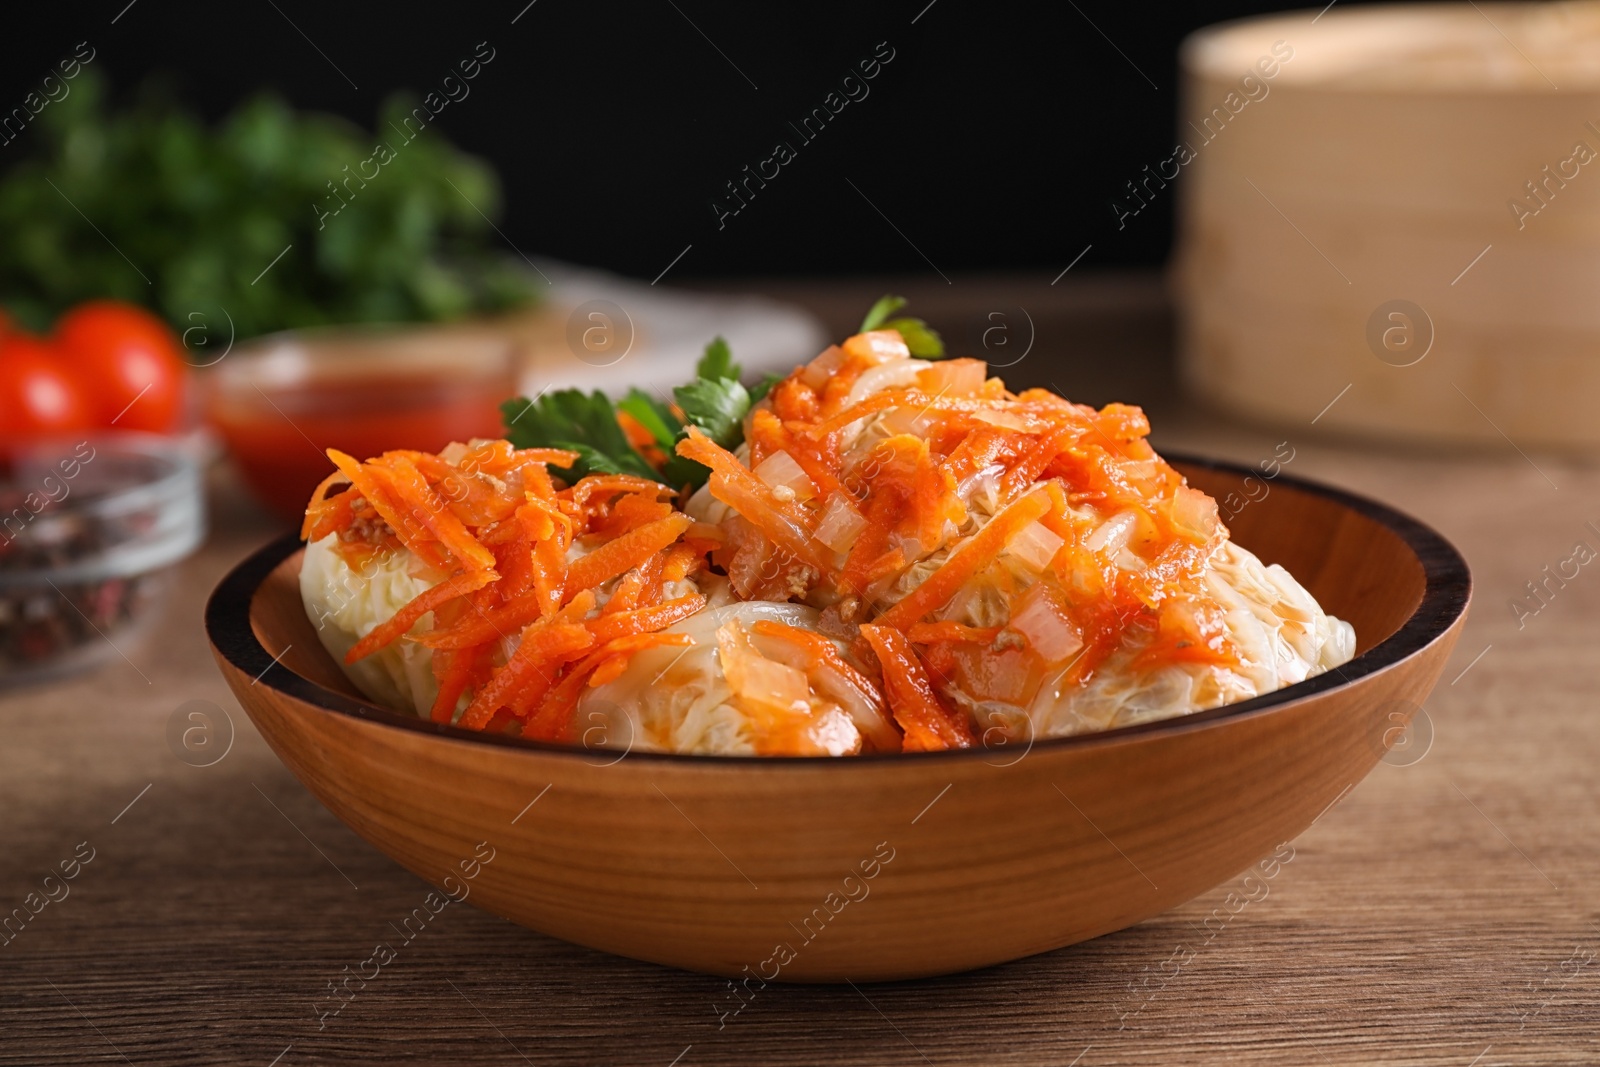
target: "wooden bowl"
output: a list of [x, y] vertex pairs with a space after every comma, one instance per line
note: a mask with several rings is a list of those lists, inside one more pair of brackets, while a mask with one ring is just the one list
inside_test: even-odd
[[1237, 541], [1295, 574], [1326, 608], [1355, 625], [1360, 652], [1344, 667], [1264, 697], [1173, 720], [1006, 748], [840, 759], [698, 757], [556, 747], [438, 725], [378, 708], [358, 695], [320, 645], [298, 593], [299, 545], [287, 538], [258, 551], [223, 580], [207, 605], [206, 624], [219, 665], [256, 727], [311, 792], [358, 833], [419, 876], [510, 920], [557, 937], [630, 957], [759, 982], [897, 979], [962, 971], [1058, 948], [1137, 923], [1225, 881], [1303, 830], [1372, 768], [1434, 685], [1465, 619], [1470, 575], [1458, 551], [1434, 531], [1380, 504], [1300, 480], [1211, 463], [1178, 461], [1193, 484], [1217, 497], [1257, 495], [1231, 523]]

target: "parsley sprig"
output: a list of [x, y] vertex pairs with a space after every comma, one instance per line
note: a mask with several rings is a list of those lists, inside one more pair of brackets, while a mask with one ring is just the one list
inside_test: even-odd
[[[615, 404], [598, 390], [588, 394], [572, 389], [549, 392], [532, 401], [518, 397], [501, 405], [507, 438], [518, 448], [545, 447], [571, 450], [580, 454], [572, 469], [559, 472], [570, 481], [591, 474], [629, 474], [661, 480], [670, 485], [697, 488], [705, 483], [710, 471], [701, 464], [675, 455], [674, 448], [694, 425], [722, 447], [732, 450], [743, 442], [743, 418], [754, 401], [739, 380], [742, 368], [733, 362], [727, 342], [719, 336], [708, 345], [698, 363], [694, 380], [673, 390], [673, 404], [636, 388]], [[617, 418], [619, 411], [628, 414], [650, 433], [667, 460], [660, 472], [630, 443]]]
[[906, 298], [894, 295], [885, 295], [874, 304], [863, 321], [859, 333], [877, 330], [893, 330], [899, 332], [914, 357], [929, 359], [944, 358], [945, 351], [942, 339], [939, 334], [919, 318], [909, 317], [889, 318], [907, 304]]
[[[673, 390], [673, 403], [634, 387], [623, 399], [614, 403], [603, 393], [571, 389], [548, 392], [531, 401], [519, 396], [500, 405], [508, 439], [516, 448], [559, 448], [579, 453], [573, 468], [557, 471], [570, 482], [591, 474], [629, 474], [658, 480], [675, 487], [700, 488], [709, 477], [709, 468], [675, 454], [675, 445], [687, 437], [690, 425], [699, 429], [719, 445], [732, 451], [743, 442], [743, 418], [783, 376], [770, 375], [748, 391], [740, 382], [742, 367], [733, 361], [729, 345], [719, 336], [707, 345], [696, 367], [694, 380]], [[915, 358], [942, 359], [945, 350], [940, 336], [919, 318], [891, 317], [907, 303], [903, 297], [887, 295], [876, 302], [863, 321], [860, 331], [897, 330]], [[619, 412], [627, 414], [648, 432], [667, 461], [659, 470], [630, 442], [618, 419]]]

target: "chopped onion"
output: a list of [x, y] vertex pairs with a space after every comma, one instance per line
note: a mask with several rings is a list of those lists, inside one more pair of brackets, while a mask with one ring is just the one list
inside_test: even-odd
[[1131, 573], [1144, 573], [1148, 571], [1148, 564], [1128, 548], [1124, 548], [1116, 554], [1115, 563], [1120, 569]]
[[922, 361], [908, 358], [881, 364], [864, 371], [853, 384], [844, 402], [845, 408], [854, 405], [876, 394], [890, 389], [906, 387], [915, 384], [923, 366]]
[[1064, 543], [1063, 539], [1036, 520], [1018, 533], [1007, 546], [1006, 551], [1035, 572], [1044, 571]]
[[1131, 482], [1148, 482], [1155, 479], [1157, 474], [1156, 460], [1138, 460], [1124, 459], [1118, 464], [1122, 472]]
[[794, 668], [753, 655], [740, 673], [739, 684], [733, 687], [736, 694], [745, 700], [777, 710], [788, 711], [796, 710], [797, 703], [804, 707], [809, 693], [809, 687], [804, 673]]
[[983, 361], [969, 358], [958, 358], [936, 362], [923, 369], [919, 376], [920, 387], [930, 395], [959, 398], [972, 396], [981, 390], [986, 379], [986, 365]]
[[749, 635], [733, 620], [719, 628], [717, 633], [719, 657], [725, 678], [734, 694], [745, 702], [776, 711], [787, 712], [808, 710], [809, 684], [804, 673], [796, 668], [764, 658], [752, 646]]
[[1028, 641], [1030, 647], [1048, 663], [1053, 664], [1064, 662], [1080, 650], [1084, 643], [1075, 626], [1064, 615], [1048, 587], [1041, 583], [1033, 587], [1023, 599], [1022, 605], [1009, 622], [1009, 628], [1018, 632]]
[[970, 505], [973, 500], [981, 496], [992, 511], [998, 502], [997, 497], [1000, 485], [1000, 480], [1007, 470], [1004, 466], [996, 464], [985, 468], [964, 481], [957, 487], [956, 494], [963, 503]]
[[806, 737], [820, 753], [835, 757], [856, 754], [862, 750], [862, 735], [852, 718], [840, 708], [831, 707], [815, 718], [806, 731]]
[[775, 489], [786, 488], [792, 490], [794, 500], [807, 501], [816, 495], [815, 485], [789, 453], [780, 449], [768, 456], [754, 468], [753, 473], [765, 483]]
[[[767, 658], [804, 672], [816, 695], [836, 705], [852, 722], [854, 729], [843, 734], [847, 739], [852, 733], [867, 740], [875, 751], [898, 751], [901, 739], [880, 696], [862, 676], [848, 674], [793, 643], [753, 633], [751, 642]], [[848, 662], [847, 644], [835, 639], [834, 646]], [[830, 709], [817, 718], [821, 721], [835, 709]]]
[[882, 363], [886, 361], [910, 359], [910, 350], [898, 330], [876, 330], [852, 336], [844, 344], [844, 350], [849, 356], [865, 359], [874, 363]]
[[1025, 432], [1037, 432], [1044, 428], [1043, 421], [1009, 412], [985, 409], [970, 413], [973, 419], [1001, 428]]
[[883, 430], [892, 435], [904, 434], [926, 439], [934, 425], [943, 417], [943, 413], [934, 411], [930, 408], [919, 408], [915, 406], [897, 406], [884, 413], [879, 424]]
[[849, 501], [847, 493], [835, 493], [829, 500], [814, 535], [817, 540], [834, 552], [847, 552], [853, 545], [857, 536], [867, 525], [867, 520]]
[[804, 367], [801, 373], [801, 377], [805, 384], [814, 389], [821, 388], [845, 359], [845, 351], [837, 345], [830, 347]]
[[731, 479], [719, 472], [712, 475], [708, 482], [712, 496], [735, 511], [776, 545], [809, 566], [818, 566], [822, 562], [810, 544], [811, 531], [801, 521], [768, 501], [744, 482]]
[[1112, 557], [1127, 544], [1135, 528], [1138, 516], [1131, 510], [1124, 510], [1109, 518], [1085, 540], [1085, 547], [1094, 552], [1104, 552]]
[[888, 548], [891, 552], [898, 551], [902, 560], [907, 564], [920, 561], [925, 552], [930, 552], [938, 546], [924, 546], [916, 534], [891, 533], [888, 539]]
[[1206, 494], [1189, 486], [1180, 486], [1176, 492], [1171, 511], [1171, 518], [1180, 533], [1192, 540], [1203, 544], [1210, 541], [1216, 532], [1218, 523], [1218, 507], [1216, 501]]
[[1004, 626], [1009, 616], [1008, 604], [1005, 592], [991, 582], [979, 579], [965, 583], [946, 607], [937, 614], [939, 618], [979, 627]]

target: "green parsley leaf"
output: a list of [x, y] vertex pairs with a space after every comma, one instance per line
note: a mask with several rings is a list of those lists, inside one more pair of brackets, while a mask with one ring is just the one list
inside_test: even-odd
[[692, 382], [674, 389], [674, 395], [688, 422], [698, 427], [709, 437], [724, 448], [734, 448], [743, 441], [742, 419], [750, 407], [750, 397], [745, 388], [735, 379], [719, 379], [699, 378]]
[[[743, 419], [752, 404], [751, 396], [737, 380], [743, 368], [732, 362], [731, 351], [725, 339], [719, 336], [708, 344], [696, 368], [697, 377], [692, 383], [674, 389], [674, 397], [684, 417], [684, 427], [691, 425], [697, 427], [720, 446], [732, 450], [743, 441]], [[661, 476], [673, 486], [689, 485], [696, 488], [706, 483], [710, 472], [703, 464], [675, 455], [672, 447], [687, 436], [686, 428], [680, 428], [672, 442], [663, 446], [670, 456]]]
[[648, 430], [663, 449], [670, 449], [677, 439], [682, 428], [682, 424], [666, 403], [634, 387], [625, 399], [617, 404], [618, 409], [629, 414]]
[[725, 339], [719, 335], [707, 345], [701, 358], [696, 367], [696, 377], [704, 379], [740, 379], [742, 368], [732, 362], [731, 351]]
[[905, 317], [887, 321], [879, 328], [898, 331], [906, 343], [912, 356], [925, 359], [940, 359], [946, 355], [941, 336], [921, 319]]
[[[702, 378], [674, 390], [674, 395], [687, 420], [686, 425], [694, 425], [724, 449], [734, 450], [743, 442], [743, 418], [751, 406], [750, 395], [736, 379]], [[662, 475], [673, 485], [689, 484], [697, 488], [709, 478], [709, 469], [699, 463], [673, 454]], [[678, 438], [688, 437], [686, 428]]]
[[687, 485], [692, 491], [704, 485], [709, 478], [710, 470], [696, 461], [672, 454], [667, 461], [658, 479], [675, 488]]
[[893, 295], [884, 295], [874, 304], [863, 321], [859, 331], [863, 333], [875, 330], [892, 330], [900, 333], [914, 358], [938, 359], [946, 356], [941, 336], [921, 319], [910, 317], [889, 318], [907, 304], [906, 298]]
[[[540, 297], [545, 285], [495, 238], [503, 199], [500, 180], [489, 165], [452, 145], [440, 123], [414, 100], [390, 97], [370, 132], [339, 117], [294, 109], [275, 95], [254, 95], [218, 122], [203, 119], [153, 81], [132, 98], [120, 81], [113, 100], [100, 60], [84, 64], [76, 80], [29, 125], [27, 112], [6, 112], [5, 141], [17, 137], [17, 115], [29, 135], [6, 148], [0, 183], [0, 301], [15, 316], [42, 331], [65, 309], [90, 298], [118, 298], [151, 308], [184, 335], [191, 362], [213, 361], [228, 335], [243, 340], [275, 331], [335, 324], [457, 321], [524, 306]], [[79, 44], [78, 59], [94, 54]]]
[[770, 373], [764, 376], [763, 380], [749, 390], [751, 405], [758, 403], [766, 397], [774, 386], [784, 380], [786, 376], [774, 373]]
[[[740, 367], [732, 361], [729, 346], [720, 336], [707, 345], [694, 381], [673, 390], [681, 420], [669, 404], [637, 388], [616, 404], [599, 391], [588, 394], [573, 389], [550, 392], [533, 401], [521, 398], [506, 401], [501, 408], [507, 439], [517, 448], [559, 448], [579, 452], [579, 459], [560, 475], [569, 481], [591, 474], [630, 474], [661, 481], [675, 488], [687, 485], [698, 489], [709, 477], [708, 467], [675, 455], [673, 446], [688, 435], [686, 427], [692, 424], [725, 449], [735, 449], [743, 442], [743, 419], [752, 404], [750, 394], [738, 380]], [[669, 457], [664, 469], [658, 473], [630, 443], [616, 418], [620, 409], [643, 425]]]
[[858, 332], [863, 333], [878, 329], [888, 320], [889, 316], [906, 305], [906, 298], [893, 295], [885, 295], [874, 304], [864, 319]]
[[629, 443], [616, 418], [616, 407], [599, 391], [587, 395], [575, 388], [547, 393], [533, 401], [520, 397], [506, 401], [500, 406], [507, 439], [517, 448], [556, 448], [577, 451], [580, 455], [572, 468], [559, 471], [569, 482], [593, 473], [624, 473], [655, 479], [657, 472]]
[[[646, 464], [643, 471], [626, 461], [626, 456], [614, 458], [588, 445], [576, 441], [546, 446], [568, 449], [579, 453], [579, 459], [570, 470], [561, 474], [571, 482], [588, 475], [599, 474], [624, 474], [645, 477], [654, 481], [659, 479], [657, 473]], [[562, 468], [553, 468], [559, 472]]]

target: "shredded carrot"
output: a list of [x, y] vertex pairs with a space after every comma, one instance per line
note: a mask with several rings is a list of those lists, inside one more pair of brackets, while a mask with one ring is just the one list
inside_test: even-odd
[[1050, 505], [1049, 494], [1040, 487], [1010, 505], [979, 531], [955, 549], [940, 567], [909, 594], [882, 615], [878, 620], [883, 626], [903, 629], [919, 621], [929, 612], [947, 603], [965, 583], [996, 557], [1019, 532], [1046, 512]]
[[594, 498], [602, 498], [619, 493], [644, 493], [655, 494], [669, 491], [664, 485], [636, 476], [619, 474], [615, 475], [597, 475], [583, 479], [567, 492], [570, 499], [581, 509], [587, 509]]
[[402, 455], [384, 456], [369, 466], [378, 478], [385, 481], [397, 497], [409, 506], [409, 517], [465, 567], [489, 568], [494, 565], [493, 554], [479, 542], [430, 485], [415, 464]]
[[462, 696], [481, 672], [485, 658], [482, 648], [436, 651], [434, 666], [439, 683], [439, 691], [430, 713], [431, 721], [441, 723], [450, 722]]
[[620, 496], [605, 510], [596, 509], [591, 515], [590, 532], [606, 538], [614, 538], [649, 523], [672, 515], [674, 510], [670, 502], [658, 499], [655, 491], [647, 495], [642, 493], [631, 493]]
[[801, 649], [816, 663], [835, 671], [864, 693], [877, 695], [877, 687], [860, 671], [846, 660], [834, 643], [820, 634], [779, 623], [772, 620], [758, 620], [752, 627], [752, 631], [759, 635], [784, 641]]
[[1081, 435], [1081, 428], [1072, 424], [1060, 426], [1037, 441], [1005, 476], [1004, 487], [1006, 497], [1011, 500], [1030, 486], [1057, 455]]
[[659, 469], [665, 463], [665, 456], [654, 434], [628, 412], [619, 410], [616, 414], [616, 420], [623, 431], [629, 445], [639, 452], [653, 467]]
[[460, 725], [469, 728], [481, 728], [497, 710], [507, 705], [518, 691], [536, 687], [542, 691], [548, 689], [559, 665], [582, 654], [594, 645], [594, 638], [584, 627], [571, 624], [534, 625], [525, 630], [520, 644], [511, 658], [475, 696], [461, 717]]
[[[636, 651], [689, 640], [666, 630], [707, 607], [706, 573], [739, 596], [824, 603], [827, 633], [861, 633], [847, 653], [821, 634], [764, 621], [753, 629], [786, 658], [876, 695], [911, 751], [972, 744], [967, 714], [945, 696], [1026, 704], [1043, 683], [1045, 656], [1031, 644], [1053, 638], [1047, 627], [968, 626], [1033, 610], [1030, 591], [1042, 582], [1061, 622], [1084, 642], [1058, 686], [1083, 685], [1119, 648], [1131, 651], [1134, 670], [1181, 663], [1238, 663], [1203, 583], [1207, 561], [1227, 534], [1203, 497], [1149, 447], [1149, 423], [1140, 409], [1113, 404], [1097, 411], [1038, 388], [1012, 394], [977, 361], [894, 368], [895, 387], [866, 392], [864, 374], [910, 356], [893, 329], [855, 336], [779, 382], [744, 418], [744, 449], [731, 451], [691, 424], [674, 451], [711, 469], [704, 492], [737, 517], [713, 524], [688, 518], [689, 489], [630, 474], [603, 474], [565, 482], [578, 455], [563, 449], [517, 449], [504, 440], [474, 442], [435, 454], [397, 449], [362, 463], [330, 450], [336, 469], [318, 488], [301, 528], [307, 538], [337, 536], [336, 549], [349, 565], [403, 547], [444, 580], [361, 641], [352, 654], [367, 655], [403, 637], [431, 649], [439, 694], [431, 715], [478, 729], [520, 728], [527, 738], [570, 739], [582, 692], [618, 679]], [[769, 485], [752, 469], [781, 451], [809, 478], [810, 486]], [[627, 439], [661, 470], [668, 457], [642, 424], [623, 413], [617, 420]], [[432, 630], [409, 634], [431, 607]], [[1106, 527], [1130, 512], [1138, 525]]]
[[519, 449], [517, 455], [528, 460], [544, 465], [550, 465], [565, 469], [570, 467], [579, 459], [579, 453], [569, 450], [546, 448]]
[[[301, 530], [308, 536], [340, 535], [339, 550], [349, 562], [395, 548], [410, 549], [425, 566], [448, 575], [355, 643], [348, 660], [353, 663], [403, 638], [431, 611], [435, 624], [412, 639], [431, 649], [438, 692], [429, 716], [440, 723], [457, 719], [466, 728], [495, 730], [536, 712], [554, 716], [553, 691], [571, 705], [584, 683], [612, 678], [638, 649], [683, 642], [689, 638], [657, 632], [703, 609], [707, 598], [695, 593], [661, 604], [663, 585], [684, 580], [722, 540], [721, 529], [697, 524], [672, 510], [669, 487], [627, 474], [592, 477], [559, 489], [546, 464], [571, 465], [577, 454], [561, 449], [514, 449], [506, 441], [491, 441], [440, 454], [394, 450], [363, 463], [335, 449], [328, 453], [337, 470], [320, 486]], [[607, 612], [597, 609], [597, 589], [623, 574]], [[568, 564], [568, 553], [580, 536], [589, 550]], [[512, 639], [516, 648], [502, 665], [495, 665]], [[333, 498], [325, 495], [342, 481], [351, 487]]]
[[621, 676], [627, 669], [629, 662], [628, 657], [618, 655], [604, 659], [587, 680], [587, 687], [592, 688], [597, 688], [610, 682]]
[[826, 435], [843, 429], [852, 423], [889, 409], [907, 401], [907, 394], [883, 391], [827, 419], [808, 428], [805, 434], [813, 439], [820, 439]]
[[423, 616], [448, 602], [500, 579], [493, 571], [478, 571], [458, 574], [429, 589], [416, 597], [358, 641], [345, 655], [345, 664], [353, 664], [395, 641], [410, 630]]
[[[541, 463], [530, 463], [522, 468], [525, 487], [531, 498], [552, 505], [556, 503], [557, 497], [553, 482], [546, 467]], [[547, 451], [545, 450], [528, 450], [532, 451]], [[574, 454], [573, 461], [577, 460]]]
[[927, 673], [905, 634], [889, 626], [862, 625], [861, 632], [875, 654], [882, 668], [885, 696], [896, 721], [905, 733], [903, 751], [930, 751], [972, 747], [974, 736], [964, 716], [945, 707], [935, 692]]
[[687, 548], [681, 543], [654, 555], [637, 569], [641, 579], [638, 596], [632, 607], [648, 607], [660, 603], [666, 572], [666, 565], [669, 553]]
[[536, 540], [534, 548], [532, 581], [541, 616], [553, 616], [561, 606], [562, 592], [566, 585], [566, 547], [553, 539]]
[[695, 614], [707, 605], [706, 597], [698, 594], [692, 594], [657, 605], [610, 614], [602, 614], [599, 618], [587, 621], [586, 625], [599, 643], [606, 643], [630, 636], [658, 631]]
[[902, 503], [890, 487], [886, 487], [868, 500], [867, 523], [850, 548], [839, 582], [840, 587], [846, 591], [859, 594], [871, 583], [875, 571], [874, 564], [886, 554], [889, 536]]
[[328, 449], [327, 455], [351, 481], [353, 488], [346, 493], [356, 492], [393, 531], [403, 545], [432, 567], [443, 567], [447, 561], [447, 554], [430, 539], [418, 536], [417, 526], [404, 516], [404, 508], [392, 494], [386, 483], [381, 482], [363, 465], [349, 456], [334, 449]]
[[706, 551], [705, 547], [691, 543], [687, 540], [692, 530], [685, 535], [685, 541], [670, 547], [665, 554], [660, 578], [662, 582], [681, 582], [704, 567]]
[[505, 581], [505, 588], [501, 591], [506, 600], [517, 600], [523, 598], [531, 589], [533, 582], [533, 545], [526, 541], [520, 541], [507, 546], [502, 553], [496, 553], [497, 567]]
[[546, 693], [537, 711], [524, 723], [523, 736], [546, 741], [570, 741], [577, 702], [588, 682], [589, 677], [609, 659], [617, 657], [627, 658], [648, 648], [667, 646], [687, 647], [694, 643], [687, 634], [654, 633], [625, 637], [612, 642], [591, 653], [567, 672], [561, 680]]
[[[640, 594], [646, 582], [642, 568], [635, 568], [622, 576], [608, 601], [601, 610], [603, 615], [633, 610], [637, 607]], [[659, 558], [659, 554], [647, 562], [645, 566]]]
[[300, 534], [301, 539], [309, 542], [319, 540], [337, 527], [348, 522], [347, 514], [350, 507], [350, 501], [326, 496], [327, 491], [337, 484], [349, 484], [348, 476], [336, 468], [314, 490], [303, 521]]
[[1010, 436], [990, 427], [983, 427], [964, 434], [960, 442], [949, 455], [945, 466], [958, 486], [996, 462], [1013, 445]]
[[657, 552], [676, 541], [692, 522], [686, 516], [675, 514], [648, 524], [621, 536], [573, 562], [568, 569], [563, 598], [568, 601], [578, 592], [592, 588], [644, 562]]
[[416, 639], [418, 643], [433, 649], [466, 649], [504, 638], [515, 633], [523, 627], [541, 618], [539, 602], [529, 598], [506, 603], [490, 611], [478, 613], [452, 628], [435, 630]]
[[1002, 626], [974, 627], [947, 620], [930, 623], [916, 623], [906, 630], [907, 637], [915, 644], [931, 644], [945, 642], [965, 642], [986, 645], [993, 643], [1002, 631]]
[[962, 511], [958, 503], [954, 514], [947, 504], [947, 498], [951, 498], [954, 483], [947, 483], [947, 474], [936, 467], [924, 442], [917, 455], [913, 479], [913, 514], [916, 520], [916, 533], [923, 551], [930, 551], [942, 544], [945, 522], [958, 516]]

